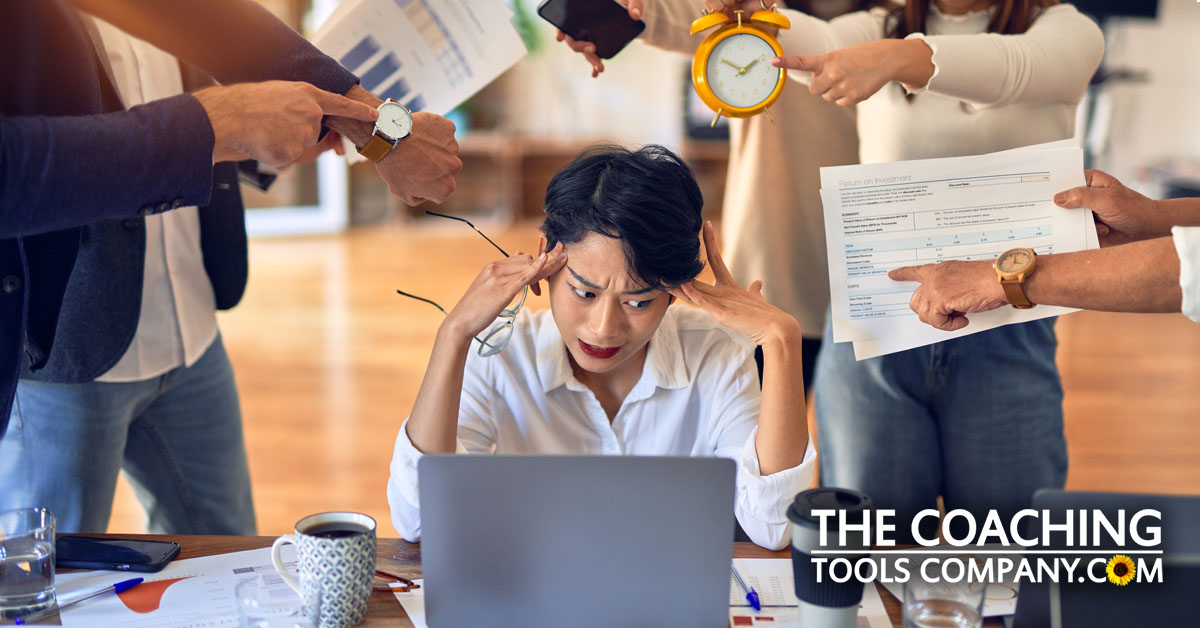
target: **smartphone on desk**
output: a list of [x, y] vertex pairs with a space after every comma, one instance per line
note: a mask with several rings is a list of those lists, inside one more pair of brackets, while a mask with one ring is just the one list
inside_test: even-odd
[[155, 541], [75, 536], [62, 536], [57, 539], [55, 547], [55, 567], [60, 568], [71, 568], [147, 572], [158, 572], [178, 555], [181, 549], [178, 543], [166, 541]]
[[630, 19], [627, 9], [613, 0], [545, 0], [538, 5], [538, 15], [576, 40], [586, 40], [595, 45], [597, 55], [604, 59], [610, 59], [645, 29], [644, 21]]

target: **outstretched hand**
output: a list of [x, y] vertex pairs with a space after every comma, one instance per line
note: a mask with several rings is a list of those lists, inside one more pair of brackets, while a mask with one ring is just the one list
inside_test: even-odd
[[925, 86], [932, 75], [931, 50], [923, 41], [883, 39], [840, 49], [822, 55], [777, 57], [770, 60], [772, 66], [813, 73], [809, 92], [841, 106], [852, 106], [874, 95], [890, 81], [899, 81], [913, 88]]
[[673, 296], [710, 314], [718, 322], [742, 334], [757, 344], [765, 344], [768, 340], [786, 336], [791, 332], [799, 332], [799, 325], [793, 317], [768, 303], [761, 293], [762, 282], [756, 280], [746, 289], [737, 284], [725, 264], [716, 243], [715, 230], [711, 222], [706, 222], [703, 229], [703, 239], [709, 264], [713, 271], [715, 280], [714, 285], [696, 281], [683, 284], [669, 292]]
[[1093, 210], [1096, 220], [1096, 229], [1102, 247], [1124, 244], [1145, 238], [1165, 235], [1169, 230], [1156, 225], [1160, 217], [1155, 210], [1153, 200], [1128, 188], [1115, 178], [1100, 170], [1085, 170], [1086, 186], [1060, 191], [1052, 200], [1063, 209], [1086, 208]]
[[471, 284], [464, 295], [449, 313], [444, 324], [455, 334], [468, 341], [487, 329], [525, 286], [532, 286], [536, 294], [541, 292], [536, 287], [539, 282], [564, 267], [568, 259], [562, 242], [550, 251], [544, 251], [536, 258], [520, 252], [510, 257], [488, 263]]

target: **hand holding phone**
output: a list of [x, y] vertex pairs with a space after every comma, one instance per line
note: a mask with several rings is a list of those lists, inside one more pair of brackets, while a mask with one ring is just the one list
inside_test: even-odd
[[[631, 6], [628, 10], [612, 0], [544, 0], [538, 7], [539, 15], [559, 29], [558, 41], [567, 40], [572, 49], [584, 54], [594, 67], [593, 77], [603, 70], [601, 59], [611, 58], [645, 29], [645, 23], [630, 16], [636, 10]], [[640, 4], [635, 13], [640, 15]]]
[[178, 543], [163, 541], [154, 541], [76, 536], [62, 536], [57, 539], [55, 547], [55, 567], [60, 568], [71, 568], [147, 572], [158, 572], [179, 554], [180, 548]]

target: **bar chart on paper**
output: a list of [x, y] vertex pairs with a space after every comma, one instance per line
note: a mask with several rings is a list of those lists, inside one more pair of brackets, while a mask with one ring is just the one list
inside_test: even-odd
[[512, 12], [499, 0], [344, 0], [314, 35], [312, 42], [359, 77], [361, 86], [382, 98], [394, 99], [412, 110], [445, 114], [476, 92], [522, 57], [527, 52], [511, 22]]

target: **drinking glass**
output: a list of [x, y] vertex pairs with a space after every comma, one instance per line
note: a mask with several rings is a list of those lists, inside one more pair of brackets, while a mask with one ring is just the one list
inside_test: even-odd
[[0, 512], [0, 620], [10, 620], [40, 615], [55, 605], [54, 586], [54, 551], [55, 519], [52, 513], [43, 508], [26, 508]]
[[307, 592], [303, 597], [292, 589], [277, 573], [263, 573], [243, 581], [236, 586], [235, 591], [239, 615], [239, 628], [319, 628], [320, 597], [321, 592], [318, 588]]
[[957, 583], [943, 582], [926, 583], [915, 574], [905, 585], [903, 615], [905, 628], [979, 628], [982, 624], [982, 615], [986, 586], [974, 586], [965, 579]]

